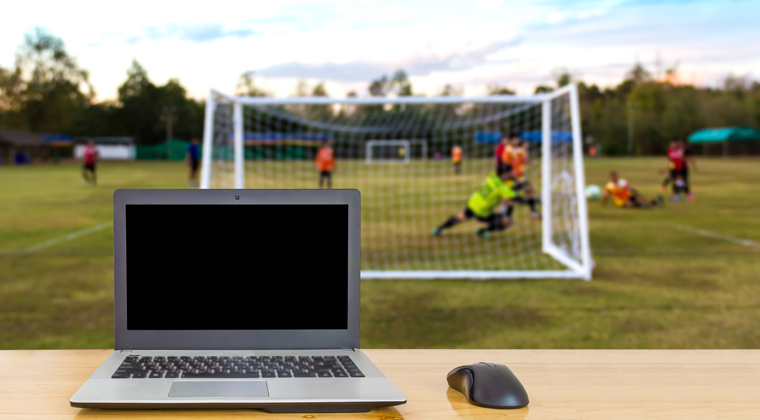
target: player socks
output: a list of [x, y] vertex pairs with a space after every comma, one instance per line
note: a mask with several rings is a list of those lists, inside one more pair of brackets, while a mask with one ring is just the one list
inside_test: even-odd
[[441, 225], [438, 228], [439, 231], [453, 226], [457, 224], [459, 221], [456, 216], [453, 216]]
[[532, 213], [537, 213], [536, 206], [536, 199], [534, 198], [528, 198], [527, 201]]

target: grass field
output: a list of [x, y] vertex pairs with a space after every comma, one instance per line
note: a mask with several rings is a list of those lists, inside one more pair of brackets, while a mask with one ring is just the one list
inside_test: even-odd
[[[593, 281], [563, 280], [516, 281], [365, 281], [362, 285], [362, 347], [531, 348], [757, 348], [760, 344], [760, 333], [755, 326], [760, 320], [760, 245], [733, 243], [731, 237], [760, 242], [760, 187], [760, 162], [753, 160], [702, 160], [693, 178], [697, 201], [667, 204], [665, 209], [622, 210], [590, 203], [590, 235], [596, 267]], [[77, 165], [17, 167], [0, 167], [0, 348], [108, 348], [113, 346], [111, 195], [116, 188], [184, 188], [185, 167], [180, 163], [104, 163], [99, 167], [100, 185], [95, 188], [83, 186]], [[645, 194], [656, 195], [662, 177], [656, 171], [663, 159], [587, 159], [586, 176], [589, 183], [603, 184], [608, 170], [615, 168]], [[475, 226], [457, 228], [470, 239]], [[461, 198], [451, 196], [452, 212], [458, 209]], [[424, 215], [434, 226], [440, 217]], [[203, 253], [200, 243], [194, 252]]]

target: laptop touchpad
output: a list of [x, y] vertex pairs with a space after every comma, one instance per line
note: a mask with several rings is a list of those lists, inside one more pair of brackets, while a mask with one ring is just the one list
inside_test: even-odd
[[229, 397], [234, 398], [257, 397], [269, 397], [268, 390], [266, 381], [245, 381], [224, 380], [220, 381], [173, 381], [168, 397]]

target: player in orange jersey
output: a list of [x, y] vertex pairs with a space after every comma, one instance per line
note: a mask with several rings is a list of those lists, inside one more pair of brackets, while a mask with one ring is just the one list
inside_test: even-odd
[[663, 206], [663, 201], [660, 195], [654, 200], [645, 198], [640, 194], [624, 179], [619, 178], [617, 172], [612, 171], [609, 176], [609, 180], [604, 189], [601, 204], [605, 206], [610, 197], [612, 197], [613, 202], [617, 207], [624, 208], [647, 208], [651, 206]]
[[503, 150], [501, 160], [503, 163], [511, 166], [516, 180], [516, 189], [524, 191], [522, 197], [517, 197], [514, 201], [518, 203], [528, 204], [531, 209], [531, 218], [535, 220], [540, 220], [541, 216], [536, 207], [538, 201], [535, 197], [535, 190], [525, 176], [525, 167], [528, 162], [528, 146], [527, 142], [522, 142], [518, 134], [511, 135], [508, 143]]
[[336, 167], [333, 149], [331, 148], [329, 140], [325, 140], [318, 151], [316, 161], [316, 166], [319, 172], [319, 188], [322, 189], [324, 180], [327, 180], [327, 188], [332, 189], [332, 172]]
[[452, 160], [454, 168], [454, 174], [458, 176], [461, 172], [462, 154], [462, 149], [459, 145], [455, 144], [451, 150]]

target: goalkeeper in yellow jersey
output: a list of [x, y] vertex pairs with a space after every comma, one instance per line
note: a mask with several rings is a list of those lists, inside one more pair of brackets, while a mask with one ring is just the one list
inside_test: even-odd
[[437, 236], [441, 234], [443, 230], [454, 226], [466, 220], [474, 218], [487, 225], [481, 228], [476, 231], [477, 236], [484, 238], [489, 238], [489, 232], [501, 231], [507, 229], [512, 223], [510, 216], [511, 200], [516, 196], [513, 189], [514, 179], [511, 166], [502, 164], [497, 167], [497, 173], [491, 173], [478, 190], [471, 195], [465, 208], [457, 214], [451, 217], [441, 225], [433, 230], [433, 234]]

